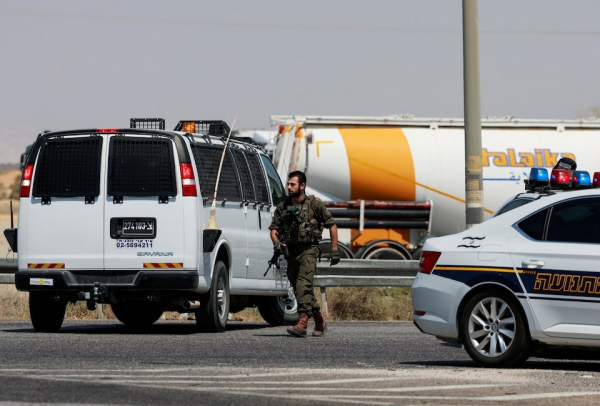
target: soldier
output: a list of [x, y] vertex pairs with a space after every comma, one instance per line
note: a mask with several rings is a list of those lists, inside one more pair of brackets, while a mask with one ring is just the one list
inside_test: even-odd
[[316, 337], [322, 337], [327, 329], [326, 324], [320, 311], [320, 307], [315, 297], [313, 285], [319, 251], [318, 243], [324, 227], [330, 230], [331, 245], [330, 264], [334, 265], [341, 261], [337, 247], [338, 240], [337, 227], [331, 214], [319, 199], [314, 196], [305, 194], [306, 180], [305, 173], [298, 171], [289, 173], [287, 183], [288, 197], [277, 206], [270, 228], [275, 253], [284, 253], [288, 263], [287, 272], [288, 278], [293, 286], [298, 305], [299, 320], [296, 326], [288, 328], [288, 333], [297, 337], [305, 337], [307, 333], [307, 325], [311, 316], [315, 319], [315, 326], [312, 335]]

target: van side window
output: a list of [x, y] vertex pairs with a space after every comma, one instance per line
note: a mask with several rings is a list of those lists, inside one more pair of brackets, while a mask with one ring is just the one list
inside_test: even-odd
[[142, 197], [153, 196], [176, 196], [177, 192], [172, 141], [165, 139], [134, 137], [122, 137], [116, 136], [111, 138], [110, 142], [108, 168], [108, 196], [138, 196]]
[[248, 161], [250, 168], [250, 172], [252, 176], [255, 188], [256, 194], [256, 199], [261, 203], [269, 204], [269, 193], [267, 187], [267, 180], [261, 164], [258, 152], [246, 151]]
[[[205, 197], [212, 199], [214, 192], [216, 179], [223, 150], [223, 146], [210, 145], [206, 144], [192, 144], [192, 153], [198, 170], [201, 193]], [[225, 155], [223, 166], [219, 182], [219, 186], [217, 196], [218, 199], [227, 199], [231, 201], [242, 201], [242, 195], [237, 173], [233, 161], [230, 150]]]
[[102, 143], [102, 138], [97, 136], [81, 138], [50, 139], [42, 146], [37, 165], [32, 193], [34, 197], [98, 197], [100, 190], [100, 175]]
[[269, 183], [269, 189], [272, 199], [274, 205], [276, 205], [285, 199], [285, 194], [283, 186], [279, 177], [272, 163], [269, 158], [265, 156], [261, 156], [264, 165], [266, 170]]
[[242, 187], [242, 194], [244, 199], [250, 202], [254, 202], [256, 200], [252, 177], [245, 153], [241, 150], [232, 148], [230, 150], [234, 158], [235, 163], [237, 168], [240, 180]]

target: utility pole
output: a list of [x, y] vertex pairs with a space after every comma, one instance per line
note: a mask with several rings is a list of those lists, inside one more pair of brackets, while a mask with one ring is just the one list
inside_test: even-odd
[[470, 228], [475, 225], [483, 222], [483, 190], [481, 124], [480, 89], [479, 59], [478, 22], [478, 0], [463, 0], [463, 45], [464, 99], [465, 147], [466, 219], [466, 229]]

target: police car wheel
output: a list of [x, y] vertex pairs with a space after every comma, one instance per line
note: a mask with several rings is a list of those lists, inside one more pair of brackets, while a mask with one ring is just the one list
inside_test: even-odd
[[157, 321], [161, 316], [163, 312], [163, 308], [159, 304], [150, 302], [138, 301], [127, 301], [116, 304], [111, 304], [111, 308], [116, 318], [122, 323], [128, 326], [136, 328], [148, 327]]
[[59, 301], [55, 300], [55, 295], [50, 292], [30, 292], [29, 297], [29, 306], [31, 322], [35, 330], [41, 332], [54, 332], [59, 330], [63, 322], [66, 310], [67, 303], [64, 301]]
[[463, 310], [460, 322], [461, 334], [466, 351], [475, 362], [485, 367], [512, 367], [521, 364], [529, 357], [531, 341], [522, 313], [515, 298], [501, 291], [490, 291], [477, 294], [469, 300]]
[[225, 265], [222, 261], [217, 261], [214, 268], [210, 291], [201, 297], [201, 305], [196, 311], [196, 322], [199, 329], [205, 332], [220, 332], [224, 331], [227, 323], [229, 313], [230, 299], [229, 282], [227, 269]]

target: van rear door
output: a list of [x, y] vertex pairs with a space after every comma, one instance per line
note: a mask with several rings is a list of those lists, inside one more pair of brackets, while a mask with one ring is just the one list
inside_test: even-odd
[[106, 144], [104, 135], [89, 133], [76, 133], [70, 132], [41, 137], [33, 149], [28, 165], [33, 171], [29, 195], [21, 198], [19, 232], [22, 242], [19, 252], [19, 268], [70, 269], [103, 269], [103, 232], [104, 192], [101, 186], [104, 182], [104, 164], [102, 157]]
[[[174, 141], [175, 137], [159, 136], [155, 134], [111, 134], [107, 147], [107, 176], [105, 200], [104, 238], [105, 270], [128, 270], [186, 268], [196, 267], [196, 262], [185, 258], [184, 239], [184, 200], [178, 187], [181, 183], [178, 149]], [[184, 142], [178, 139], [180, 145]]]

